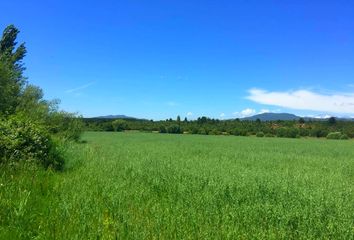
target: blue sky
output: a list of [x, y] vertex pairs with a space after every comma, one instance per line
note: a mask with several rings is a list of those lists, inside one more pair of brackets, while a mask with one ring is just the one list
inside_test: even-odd
[[354, 116], [354, 1], [251, 1], [133, 1], [13, 1], [1, 2], [0, 28], [12, 23], [21, 30], [19, 41], [25, 41], [28, 49], [28, 54], [25, 61], [30, 82], [43, 88], [47, 99], [60, 98], [62, 109], [77, 112], [88, 117], [111, 114], [119, 114], [152, 119], [163, 119], [177, 116], [195, 118], [202, 115], [224, 119], [251, 115], [261, 112], [288, 112], [300, 115], [317, 116], [331, 115], [340, 116]]

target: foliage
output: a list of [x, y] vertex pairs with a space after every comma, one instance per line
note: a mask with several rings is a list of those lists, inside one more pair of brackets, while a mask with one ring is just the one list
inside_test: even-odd
[[167, 130], [165, 126], [160, 126], [159, 129], [159, 133], [167, 133]]
[[169, 133], [176, 134], [182, 133], [182, 131], [179, 125], [175, 124], [176, 125], [171, 125], [167, 128], [167, 132]]
[[16, 48], [17, 43], [16, 40], [19, 30], [12, 25], [8, 25], [3, 32], [2, 37], [0, 41], [0, 115], [9, 114], [13, 113], [17, 104], [18, 98], [19, 95], [25, 82], [25, 78], [21, 75], [24, 69], [23, 65], [22, 60], [26, 54], [26, 49], [23, 42]]
[[0, 116], [1, 120], [0, 145], [0, 158], [2, 162], [16, 163], [26, 161], [32, 161], [39, 162], [46, 168], [50, 166], [56, 169], [61, 169], [64, 162], [59, 150], [60, 146], [57, 141], [53, 141], [54, 137], [63, 140], [78, 140], [82, 131], [82, 121], [74, 114], [58, 111], [58, 101], [48, 101], [43, 98], [43, 91], [39, 87], [26, 83], [26, 79], [23, 75], [24, 68], [23, 59], [26, 54], [26, 49], [24, 43], [20, 44], [17, 48], [16, 40], [19, 30], [11, 24], [4, 31], [0, 43]]
[[257, 132], [256, 137], [264, 137], [265, 136], [263, 132]]
[[276, 132], [277, 137], [283, 137], [292, 138], [296, 138], [298, 134], [298, 129], [294, 128], [283, 127], [279, 128], [278, 128]]
[[335, 117], [331, 117], [328, 119], [328, 123], [331, 125], [337, 124], [336, 123], [337, 121]]
[[[171, 133], [180, 133], [187, 132], [192, 134], [213, 135], [217, 135], [221, 134], [226, 135], [244, 136], [255, 135], [259, 132], [263, 132], [264, 135], [291, 138], [306, 137], [308, 136], [321, 138], [325, 138], [329, 132], [339, 131], [346, 135], [350, 138], [354, 138], [354, 123], [351, 121], [337, 121], [335, 125], [330, 125], [325, 121], [308, 121], [304, 123], [300, 123], [297, 121], [271, 121], [267, 122], [247, 121], [243, 121], [238, 119], [232, 120], [224, 120], [210, 119], [205, 117], [201, 117], [196, 120], [186, 120], [178, 122], [177, 120], [168, 119], [165, 121], [152, 121], [136, 119], [125, 119], [124, 130], [154, 131], [158, 131], [161, 133], [167, 133], [169, 128]], [[107, 119], [99, 119], [92, 118], [88, 119], [83, 119], [85, 125], [83, 129], [90, 131], [113, 131], [112, 122], [115, 120]], [[178, 125], [180, 131], [176, 130]]]
[[15, 50], [17, 44], [16, 40], [18, 35], [20, 31], [13, 25], [9, 25], [4, 29], [1, 40], [0, 41], [0, 61], [3, 62], [7, 63], [13, 66], [13, 69], [17, 71], [21, 74], [24, 69], [22, 62], [22, 60], [25, 56], [27, 51], [26, 52], [25, 44], [23, 43], [18, 46]]
[[342, 140], [348, 140], [349, 138], [346, 134], [342, 134], [340, 138]]
[[274, 135], [270, 133], [268, 133], [264, 135], [266, 136], [264, 137], [274, 137]]
[[18, 98], [20, 91], [20, 85], [16, 84], [16, 78], [14, 77], [14, 73], [5, 63], [0, 61], [0, 115], [9, 115], [7, 114], [12, 113], [15, 111], [15, 107], [17, 104]]
[[327, 135], [327, 139], [333, 139], [340, 140], [338, 139], [345, 140], [350, 138], [345, 134], [340, 133], [342, 132], [332, 132]]
[[299, 118], [298, 122], [301, 124], [304, 124], [305, 122], [304, 118]]
[[46, 127], [47, 125], [49, 129], [49, 132], [55, 136], [60, 138], [64, 140], [68, 140], [79, 141], [81, 135], [84, 127], [81, 117], [80, 117], [75, 114], [62, 111], [57, 111], [50, 114], [48, 123], [46, 123]]
[[115, 132], [116, 131], [122, 131], [126, 129], [127, 127], [126, 121], [122, 119], [117, 119], [112, 122], [112, 126]]
[[19, 115], [12, 115], [9, 119], [3, 119], [0, 123], [0, 154], [3, 163], [11, 164], [15, 164], [22, 161], [35, 161], [47, 168], [51, 167], [58, 170], [62, 169], [64, 162], [49, 134], [42, 126], [23, 116]]

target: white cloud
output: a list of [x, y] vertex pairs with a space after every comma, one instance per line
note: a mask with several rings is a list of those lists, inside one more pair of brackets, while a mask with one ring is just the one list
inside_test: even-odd
[[324, 119], [329, 118], [332, 116], [330, 115], [318, 115], [314, 117], [314, 118], [320, 119]]
[[95, 84], [95, 82], [91, 82], [86, 84], [85, 84], [76, 88], [66, 90], [65, 93], [70, 93], [77, 92], [77, 91], [85, 89], [89, 87], [94, 84]]
[[244, 117], [248, 117], [256, 114], [256, 110], [255, 109], [247, 108], [239, 112], [234, 112], [233, 115], [237, 117], [243, 118]]
[[188, 112], [186, 115], [189, 117], [193, 115], [193, 113], [192, 112]]
[[272, 92], [259, 89], [251, 89], [247, 98], [253, 101], [261, 104], [277, 106], [293, 109], [304, 110], [308, 110], [325, 112], [338, 113], [343, 113], [350, 114], [354, 113], [354, 93], [349, 93], [326, 95], [317, 93], [307, 90], [303, 90], [280, 92]]
[[222, 118], [226, 116], [225, 113], [221, 113], [220, 116]]
[[245, 117], [250, 116], [256, 114], [256, 110], [255, 109], [247, 108], [245, 109], [240, 112], [241, 116]]
[[262, 109], [257, 113], [260, 114], [265, 113], [269, 113], [272, 112], [268, 109]]

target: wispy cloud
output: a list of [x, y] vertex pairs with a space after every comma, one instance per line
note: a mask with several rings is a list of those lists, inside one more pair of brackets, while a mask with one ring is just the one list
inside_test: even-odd
[[186, 115], [189, 117], [193, 116], [193, 113], [192, 112], [188, 112]]
[[324, 115], [320, 115], [314, 116], [314, 118], [321, 119], [326, 119], [331, 117], [331, 115], [326, 114]]
[[93, 85], [94, 83], [95, 85], [95, 82], [92, 82], [85, 84], [81, 86], [71, 89], [66, 90], [65, 93], [73, 93], [78, 91], [81, 90], [85, 89]]
[[306, 110], [325, 112], [332, 113], [341, 113], [350, 114], [354, 113], [354, 93], [328, 94], [322, 94], [307, 90], [287, 91], [282, 92], [268, 91], [260, 89], [250, 89], [247, 98], [248, 99], [261, 104], [284, 107], [289, 109]]
[[225, 113], [221, 113], [220, 116], [220, 118], [223, 118], [227, 115]]
[[258, 114], [267, 113], [269, 113], [272, 112], [268, 109], [261, 109]]
[[268, 113], [275, 112], [279, 112], [279, 109], [276, 110], [262, 109], [258, 111], [256, 109], [250, 108], [246, 108], [239, 112], [235, 112], [232, 114], [236, 117], [242, 118], [247, 117], [249, 117], [257, 114]]

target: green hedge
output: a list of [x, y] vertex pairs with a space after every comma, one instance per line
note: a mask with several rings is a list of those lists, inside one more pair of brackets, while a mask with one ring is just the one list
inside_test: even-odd
[[343, 140], [346, 140], [350, 138], [345, 134], [340, 133], [342, 132], [331, 132], [327, 135], [327, 139]]
[[33, 161], [42, 165], [46, 168], [51, 167], [58, 170], [62, 169], [64, 162], [59, 150], [58, 143], [54, 143], [44, 127], [22, 116], [14, 115], [7, 119], [2, 119], [0, 122], [0, 163], [17, 163], [23, 161]]

